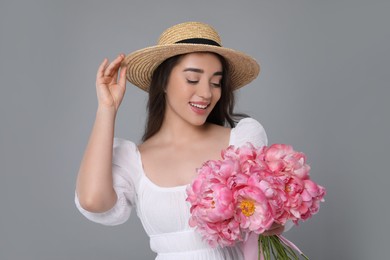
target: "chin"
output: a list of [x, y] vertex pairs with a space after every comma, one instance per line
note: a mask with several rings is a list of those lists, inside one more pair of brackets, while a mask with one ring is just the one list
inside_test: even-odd
[[204, 117], [200, 118], [193, 118], [188, 120], [188, 122], [192, 125], [197, 126], [201, 126], [205, 124], [207, 119], [207, 117], [202, 118]]
[[206, 122], [206, 120], [195, 120], [191, 122], [192, 125], [197, 126], [203, 126]]

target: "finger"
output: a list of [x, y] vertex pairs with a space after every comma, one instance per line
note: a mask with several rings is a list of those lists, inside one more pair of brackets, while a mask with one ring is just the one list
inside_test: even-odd
[[99, 65], [97, 73], [97, 77], [103, 77], [104, 75], [104, 71], [107, 66], [108, 62], [108, 60], [106, 57], [100, 65]]
[[115, 73], [110, 77], [111, 79], [110, 83], [115, 84], [117, 83], [118, 73], [119, 68], [113, 72]]
[[284, 230], [284, 226], [278, 226], [280, 227], [273, 228], [268, 230], [263, 233], [265, 236], [278, 235], [282, 234]]
[[280, 227], [281, 225], [275, 222], [274, 222], [271, 227], [270, 230]]
[[111, 76], [113, 75], [117, 72], [124, 57], [123, 53], [122, 55], [121, 53], [116, 59], [111, 62], [104, 72], [104, 75], [107, 76]]
[[127, 68], [126, 66], [122, 66], [120, 70], [120, 72], [118, 84], [121, 86], [125, 86], [126, 84], [126, 74]]
[[[124, 66], [125, 66], [124, 63], [125, 56], [124, 54], [120, 54], [118, 58], [120, 58], [118, 62], [120, 63], [118, 63], [118, 67], [115, 71], [114, 77], [113, 77], [115, 80], [116, 81], [118, 77], [118, 73], [119, 73], [119, 77], [121, 77], [121, 73]], [[118, 72], [121, 71], [120, 73]]]
[[280, 235], [279, 234], [283, 233], [284, 229], [284, 226], [279, 226], [279, 227], [273, 230], [274, 234]]

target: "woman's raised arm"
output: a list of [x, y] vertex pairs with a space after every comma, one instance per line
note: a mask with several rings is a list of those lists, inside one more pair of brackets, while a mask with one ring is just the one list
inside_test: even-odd
[[116, 59], [109, 64], [106, 58], [99, 67], [96, 79], [96, 87], [98, 102], [98, 107], [95, 122], [81, 163], [78, 175], [76, 189], [77, 195], [81, 206], [86, 210], [92, 212], [103, 212], [108, 210], [116, 204], [117, 196], [113, 188], [112, 167], [112, 159], [114, 131], [116, 114], [124, 96], [126, 85], [126, 67], [119, 68], [125, 56], [121, 53]]

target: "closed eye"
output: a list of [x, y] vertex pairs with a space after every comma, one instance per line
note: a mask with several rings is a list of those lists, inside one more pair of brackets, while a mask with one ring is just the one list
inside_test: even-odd
[[187, 79], [187, 82], [190, 84], [196, 84], [200, 81], [196, 81], [195, 79], [195, 81]]
[[218, 88], [221, 87], [221, 83], [211, 83], [213, 86]]

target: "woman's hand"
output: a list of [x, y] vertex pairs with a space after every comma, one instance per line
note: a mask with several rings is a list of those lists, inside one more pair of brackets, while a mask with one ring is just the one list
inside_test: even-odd
[[[106, 57], [100, 65], [97, 72], [96, 83], [96, 87], [99, 106], [100, 107], [115, 109], [115, 113], [117, 111], [120, 105], [125, 93], [126, 85], [126, 67], [119, 68], [121, 67], [121, 63], [125, 57], [124, 53], [117, 56], [118, 57], [109, 64], [108, 63], [108, 59]], [[118, 71], [119, 73], [119, 79], [118, 76]]]
[[282, 234], [284, 230], [284, 226], [276, 223], [273, 223], [271, 227], [269, 227], [271, 228], [262, 233], [262, 235], [267, 236], [278, 235]]

